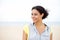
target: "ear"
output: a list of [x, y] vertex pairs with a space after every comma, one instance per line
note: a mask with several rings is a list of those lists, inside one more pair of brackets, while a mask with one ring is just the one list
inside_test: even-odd
[[42, 13], [41, 16], [42, 18], [44, 15], [44, 13]]

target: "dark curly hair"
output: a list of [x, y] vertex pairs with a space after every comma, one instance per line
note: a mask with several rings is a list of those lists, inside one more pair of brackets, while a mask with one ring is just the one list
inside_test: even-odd
[[36, 9], [40, 14], [44, 13], [44, 17], [43, 15], [42, 19], [45, 19], [48, 15], [47, 9], [46, 11], [45, 8], [41, 6], [35, 6], [31, 8], [33, 9], [31, 10]]

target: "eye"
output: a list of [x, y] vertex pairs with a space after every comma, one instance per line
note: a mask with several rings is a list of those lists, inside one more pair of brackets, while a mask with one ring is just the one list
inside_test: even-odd
[[34, 15], [36, 16], [38, 14], [35, 13]]
[[39, 14], [33, 13], [35, 14], [31, 13], [31, 15], [35, 15], [35, 16]]
[[33, 13], [30, 14], [33, 15]]

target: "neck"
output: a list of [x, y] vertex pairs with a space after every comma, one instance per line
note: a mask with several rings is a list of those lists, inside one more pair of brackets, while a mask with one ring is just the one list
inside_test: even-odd
[[41, 27], [43, 25], [42, 21], [39, 21], [35, 23], [36, 28], [37, 27]]

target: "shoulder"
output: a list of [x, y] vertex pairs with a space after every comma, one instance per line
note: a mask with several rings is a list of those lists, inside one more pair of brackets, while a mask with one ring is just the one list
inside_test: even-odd
[[50, 34], [54, 33], [53, 32], [53, 26], [50, 26]]
[[48, 29], [51, 35], [53, 32], [53, 26], [47, 26], [47, 31]]
[[50, 27], [44, 23], [44, 24], [46, 27], [47, 31], [51, 30], [50, 29]]
[[28, 28], [33, 25], [31, 24], [33, 23], [26, 23], [25, 25], [24, 23], [23, 29]]
[[23, 29], [24, 32], [28, 34], [29, 32], [29, 30], [32, 25], [31, 23], [26, 23], [28, 24], [24, 24]]
[[24, 24], [23, 29], [24, 32], [27, 33], [28, 33], [29, 28], [28, 24]]

